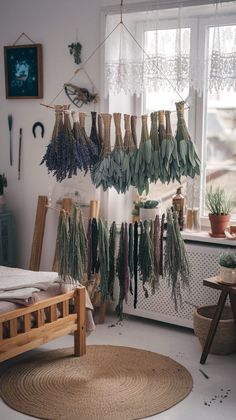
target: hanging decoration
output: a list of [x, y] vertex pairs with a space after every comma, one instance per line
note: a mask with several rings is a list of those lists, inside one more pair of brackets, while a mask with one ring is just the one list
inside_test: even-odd
[[116, 242], [117, 231], [117, 227], [115, 222], [114, 221], [111, 225], [109, 233], [109, 268], [108, 287], [108, 292], [111, 299], [113, 300], [114, 298], [113, 294], [114, 290], [114, 286], [116, 274], [115, 256]]
[[65, 83], [64, 86], [65, 92], [67, 96], [73, 104], [79, 108], [80, 108], [85, 104], [91, 103], [95, 103], [99, 102], [99, 95], [96, 93], [91, 93], [87, 88], [83, 88], [71, 83]]
[[102, 114], [102, 118], [104, 126], [104, 138], [102, 152], [97, 163], [93, 167], [91, 171], [91, 177], [92, 181], [97, 188], [102, 186], [103, 190], [105, 191], [114, 185], [121, 175], [121, 168], [114, 160], [111, 155], [110, 132], [111, 124], [111, 120], [112, 116], [109, 114]]
[[136, 185], [140, 196], [144, 190], [148, 195], [149, 189], [149, 180], [153, 174], [153, 152], [151, 139], [150, 139], [148, 134], [147, 119], [147, 115], [142, 115], [142, 123], [141, 138], [136, 158], [135, 169]]
[[102, 147], [102, 140], [99, 134], [97, 126], [97, 112], [93, 111], [91, 113], [91, 122], [92, 120], [90, 135], [90, 140], [95, 144], [97, 148], [97, 152], [98, 156], [100, 156]]
[[74, 42], [69, 45], [68, 46], [70, 54], [73, 55], [74, 61], [76, 64], [80, 64], [81, 62], [81, 55], [82, 45], [78, 42]]
[[125, 184], [125, 174], [123, 170], [124, 164], [124, 153], [122, 136], [121, 131], [121, 113], [114, 113], [113, 118], [115, 126], [115, 142], [113, 150], [111, 153], [111, 158], [113, 161], [115, 166], [116, 164], [119, 169], [119, 171], [115, 171], [114, 174], [112, 181], [114, 187], [118, 193], [123, 192], [121, 193], [125, 193], [128, 187], [126, 182]]
[[195, 149], [195, 147], [191, 139], [190, 135], [188, 131], [184, 117], [184, 102], [176, 102], [177, 118], [177, 129], [175, 138], [176, 138], [179, 159], [180, 171], [180, 176], [189, 176], [193, 179], [196, 175], [200, 175], [200, 160]]

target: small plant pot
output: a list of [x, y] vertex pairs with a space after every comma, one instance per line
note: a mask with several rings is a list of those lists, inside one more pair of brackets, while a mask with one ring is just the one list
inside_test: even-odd
[[221, 215], [209, 214], [209, 218], [211, 226], [211, 235], [215, 237], [223, 237], [225, 236], [224, 232], [229, 225], [230, 219], [230, 215]]
[[[230, 306], [225, 306], [222, 313], [209, 353], [214, 354], [224, 355], [232, 353], [236, 351], [236, 330], [232, 312]], [[203, 306], [195, 309], [193, 315], [193, 321], [194, 333], [198, 338], [202, 347], [204, 347], [209, 330], [212, 319], [216, 310], [216, 306]]]
[[158, 215], [159, 213], [159, 209], [157, 208], [150, 209], [146, 208], [140, 208], [140, 219], [141, 221], [148, 220], [154, 220], [157, 214]]
[[231, 285], [236, 284], [236, 268], [234, 269], [220, 266], [220, 276], [222, 283], [225, 283]]

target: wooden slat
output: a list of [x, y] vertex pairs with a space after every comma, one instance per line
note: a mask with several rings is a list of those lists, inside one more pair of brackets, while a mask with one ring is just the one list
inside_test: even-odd
[[40, 309], [36, 311], [36, 314], [35, 312], [37, 326], [38, 328], [44, 325], [45, 323], [45, 314], [44, 309]]
[[39, 309], [43, 309], [50, 306], [54, 304], [57, 304], [64, 301], [69, 300], [73, 298], [75, 291], [71, 291], [64, 294], [49, 298], [42, 301], [34, 304], [29, 307], [21, 308], [6, 313], [0, 314], [0, 323], [3, 322], [13, 319], [17, 317], [25, 315], [25, 314], [34, 312], [38, 310]]
[[17, 318], [15, 319], [11, 319], [10, 322], [10, 337], [15, 337], [17, 334]]
[[74, 334], [74, 348], [75, 356], [81, 356], [85, 354], [86, 354], [86, 338], [85, 317], [85, 287], [76, 289], [75, 294], [75, 311], [77, 315], [77, 329]]
[[31, 327], [31, 315], [29, 314], [25, 314], [23, 317], [23, 332], [27, 332], [30, 331]]
[[57, 320], [57, 306], [55, 305], [51, 305], [49, 308], [49, 322], [52, 322]]
[[3, 323], [0, 323], [0, 341], [4, 340], [3, 339]]
[[16, 355], [32, 349], [48, 342], [58, 337], [68, 334], [77, 330], [77, 314], [72, 314], [65, 318], [61, 318], [56, 321], [52, 323], [48, 323], [43, 326], [39, 328], [32, 329], [28, 332], [19, 334], [15, 337], [3, 340], [1, 344], [0, 351], [0, 361], [3, 361], [15, 356]]
[[45, 228], [46, 217], [48, 200], [47, 196], [39, 196], [38, 199], [37, 209], [35, 222], [33, 240], [32, 244], [30, 261], [29, 268], [30, 270], [39, 271], [42, 251], [43, 240]]
[[62, 314], [62, 317], [66, 317], [69, 313], [69, 301], [64, 301], [63, 303], [62, 301], [62, 306], [61, 310]]

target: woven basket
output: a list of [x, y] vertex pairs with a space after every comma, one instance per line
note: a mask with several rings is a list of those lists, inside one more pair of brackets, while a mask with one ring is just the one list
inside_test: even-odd
[[[214, 354], [219, 354], [223, 355], [232, 353], [236, 351], [236, 329], [231, 309], [229, 306], [225, 306], [220, 319], [209, 353]], [[193, 321], [194, 331], [200, 342], [202, 347], [204, 346], [208, 333], [211, 321], [214, 315], [217, 306], [203, 306], [205, 307], [196, 308], [193, 315]]]

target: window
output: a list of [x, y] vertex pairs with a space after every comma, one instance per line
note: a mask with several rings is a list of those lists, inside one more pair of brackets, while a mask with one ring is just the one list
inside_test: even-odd
[[[156, 50], [164, 59], [174, 57], [178, 48], [182, 48], [181, 57], [181, 74], [178, 89], [183, 99], [187, 100], [191, 108], [185, 112], [185, 118], [192, 138], [197, 147], [202, 162], [201, 175], [200, 179], [191, 180], [183, 179], [182, 184], [186, 192], [188, 205], [200, 208], [201, 217], [207, 219], [207, 213], [204, 200], [206, 188], [211, 184], [221, 186], [230, 194], [236, 190], [236, 80], [234, 77], [234, 89], [227, 84], [216, 94], [208, 82], [211, 69], [209, 60], [213, 45], [215, 29], [219, 29], [223, 35], [222, 46], [227, 55], [233, 51], [233, 44], [236, 58], [236, 5], [228, 4], [222, 6], [219, 15], [215, 16], [215, 9], [212, 5], [183, 8], [181, 17], [177, 9], [156, 12], [152, 11], [148, 13], [131, 13], [127, 14], [127, 20], [132, 23], [132, 31], [149, 55], [155, 57]], [[169, 90], [161, 77], [156, 86], [156, 92], [146, 87], [141, 96], [133, 95], [133, 102], [129, 99], [129, 111], [137, 114], [148, 113], [161, 109], [174, 109], [174, 102], [180, 100], [171, 86], [172, 82], [176, 87], [176, 81], [170, 70], [167, 75], [170, 82]], [[179, 184], [162, 185], [161, 183], [150, 184], [149, 198], [157, 199], [161, 197], [163, 210], [171, 203], [171, 198]], [[110, 94], [109, 109], [113, 111], [117, 104], [116, 96]], [[176, 114], [172, 112], [172, 130], [176, 129]], [[190, 69], [190, 83], [185, 82], [188, 68]], [[218, 74], [222, 72], [222, 68], [217, 68]], [[236, 209], [235, 211], [233, 218], [236, 220]], [[226, 62], [224, 70], [228, 70]], [[175, 44], [178, 38], [179, 44]], [[236, 77], [232, 72], [231, 76]]]

